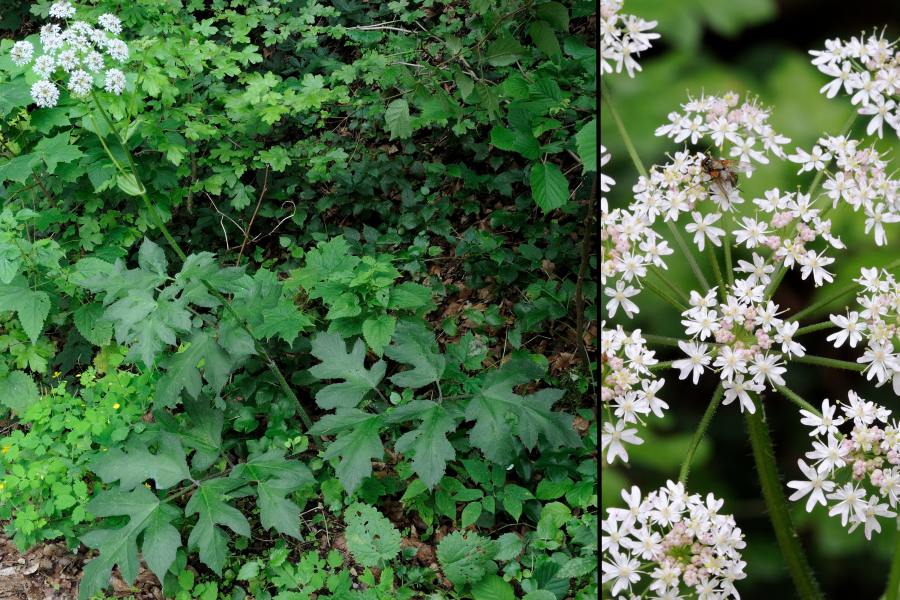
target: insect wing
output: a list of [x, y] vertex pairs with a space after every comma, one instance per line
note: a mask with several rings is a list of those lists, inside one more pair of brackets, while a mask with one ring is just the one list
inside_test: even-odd
[[744, 161], [739, 162], [735, 161], [729, 161], [728, 165], [728, 169], [733, 172], [745, 174], [750, 175], [754, 169], [752, 164], [748, 162]]

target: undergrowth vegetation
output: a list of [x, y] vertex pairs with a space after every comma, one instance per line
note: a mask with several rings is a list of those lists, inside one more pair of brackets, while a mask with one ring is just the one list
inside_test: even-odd
[[594, 13], [593, 2], [278, 0], [90, 2], [16, 4], [2, 16], [0, 47], [0, 524], [21, 550], [54, 540], [92, 549], [80, 583], [80, 599], [101, 598], [113, 575], [131, 584], [144, 567], [157, 576], [168, 599], [446, 598], [558, 600], [597, 597], [595, 342], [597, 338], [593, 250], [596, 151]]

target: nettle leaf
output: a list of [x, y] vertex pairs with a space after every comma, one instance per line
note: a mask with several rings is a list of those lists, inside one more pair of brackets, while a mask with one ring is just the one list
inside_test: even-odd
[[370, 414], [354, 408], [340, 410], [336, 414], [323, 417], [308, 431], [312, 435], [339, 435], [327, 448], [324, 454], [324, 459], [340, 458], [339, 464], [336, 468], [336, 473], [342, 485], [348, 493], [354, 492], [365, 478], [372, 474], [372, 460], [382, 458], [384, 453], [383, 444], [379, 434], [383, 421], [383, 416]]
[[481, 450], [487, 458], [499, 464], [509, 464], [517, 453], [516, 436], [527, 449], [533, 449], [541, 436], [552, 447], [577, 446], [582, 442], [572, 427], [572, 416], [551, 410], [554, 403], [563, 396], [563, 390], [545, 389], [526, 396], [514, 393], [513, 388], [539, 378], [544, 370], [528, 359], [512, 359], [498, 370], [488, 373], [479, 390], [466, 407], [465, 419], [476, 422], [470, 433], [470, 439], [473, 445]]
[[417, 389], [436, 382], [440, 380], [446, 367], [446, 359], [439, 351], [433, 334], [422, 322], [403, 321], [398, 324], [391, 344], [385, 351], [386, 356], [396, 361], [412, 366], [413, 368], [396, 374], [390, 377], [390, 381], [401, 387]]
[[218, 478], [201, 483], [190, 499], [185, 507], [185, 516], [198, 515], [197, 522], [191, 532], [188, 541], [189, 548], [198, 548], [200, 560], [220, 576], [228, 555], [228, 537], [219, 525], [227, 527], [237, 534], [246, 537], [251, 537], [250, 524], [241, 512], [227, 503], [229, 492], [244, 484], [242, 480]]
[[22, 328], [33, 344], [36, 342], [42, 330], [50, 309], [50, 299], [46, 292], [32, 290], [23, 276], [17, 275], [8, 283], [4, 284], [0, 283], [0, 311], [15, 311], [22, 327]]
[[496, 573], [497, 565], [492, 560], [496, 553], [496, 544], [491, 540], [470, 532], [465, 536], [457, 530], [449, 535], [445, 536], [438, 545], [436, 554], [444, 574], [450, 582], [457, 586], [479, 582], [487, 573]]
[[154, 479], [156, 489], [167, 489], [190, 477], [183, 448], [178, 438], [170, 434], [162, 434], [158, 443], [157, 453], [151, 453], [144, 441], [133, 438], [128, 442], [124, 449], [112, 448], [96, 456], [90, 463], [90, 469], [100, 477], [103, 482], [108, 484], [119, 480], [121, 489], [127, 491], [139, 486], [148, 479]]
[[362, 333], [365, 340], [374, 353], [380, 356], [384, 353], [385, 346], [390, 342], [395, 330], [397, 322], [396, 318], [386, 314], [382, 314], [365, 320], [362, 325]]
[[8, 407], [17, 415], [22, 416], [29, 406], [40, 399], [40, 395], [36, 384], [31, 376], [22, 371], [12, 371], [7, 375], [0, 378], [0, 403]]
[[79, 589], [79, 600], [88, 600], [108, 586], [112, 570], [117, 565], [122, 578], [129, 584], [136, 579], [140, 566], [137, 547], [138, 537], [143, 534], [142, 548], [144, 560], [161, 581], [175, 559], [176, 550], [181, 546], [181, 539], [177, 529], [170, 522], [181, 514], [178, 509], [159, 500], [152, 492], [141, 486], [129, 492], [118, 490], [103, 492], [87, 504], [86, 510], [97, 517], [126, 516], [130, 518], [126, 526], [116, 529], [94, 529], [80, 538], [85, 545], [99, 550], [101, 554], [85, 565]]
[[379, 360], [369, 369], [365, 369], [364, 362], [366, 351], [362, 340], [356, 341], [351, 352], [346, 352], [346, 345], [339, 333], [319, 333], [312, 341], [311, 354], [323, 362], [310, 368], [310, 373], [318, 379], [344, 379], [344, 382], [327, 385], [316, 394], [316, 402], [323, 409], [356, 407], [368, 391], [375, 389], [382, 380], [386, 371], [386, 362]]
[[575, 141], [577, 153], [581, 161], [584, 172], [592, 172], [596, 171], [597, 161], [597, 147], [596, 143], [597, 125], [596, 117], [588, 123], [575, 134]]
[[412, 134], [412, 128], [408, 102], [404, 99], [400, 98], [393, 101], [385, 108], [385, 117], [386, 127], [391, 139], [397, 138], [402, 139], [409, 138]]
[[179, 402], [182, 391], [186, 391], [190, 397], [197, 398], [202, 388], [200, 369], [201, 363], [203, 368], [203, 377], [212, 387], [215, 394], [219, 394], [227, 382], [234, 362], [212, 337], [204, 331], [198, 331], [193, 336], [188, 347], [183, 351], [172, 355], [164, 364], [166, 372], [160, 379], [157, 385], [156, 400], [164, 406], [173, 407]]
[[402, 435], [397, 441], [395, 447], [396, 451], [403, 453], [413, 452], [412, 468], [429, 489], [433, 489], [444, 476], [447, 463], [455, 458], [455, 451], [447, 438], [447, 434], [456, 429], [456, 421], [442, 406], [430, 401], [413, 401], [396, 409], [390, 416], [390, 422], [399, 422], [417, 419], [421, 421], [417, 428]]
[[533, 197], [537, 205], [546, 213], [563, 206], [567, 203], [569, 195], [568, 183], [565, 177], [557, 165], [550, 163], [536, 163], [532, 165], [530, 180]]
[[104, 346], [110, 343], [113, 332], [113, 326], [112, 322], [104, 318], [104, 309], [102, 305], [96, 302], [92, 302], [81, 306], [73, 312], [73, 320], [77, 330], [87, 341], [97, 346]]
[[347, 526], [344, 533], [348, 550], [359, 564], [365, 567], [374, 567], [382, 565], [396, 557], [401, 548], [401, 538], [399, 530], [373, 506], [361, 503], [355, 503], [348, 507], [344, 514], [344, 519]]

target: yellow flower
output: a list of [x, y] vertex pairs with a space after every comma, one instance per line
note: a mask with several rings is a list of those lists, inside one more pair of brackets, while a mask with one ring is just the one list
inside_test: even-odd
[[54, 371], [52, 376], [54, 379], [60, 377], [61, 373], [60, 371]]
[[5, 484], [1, 482], [0, 483], [0, 490], [3, 490], [5, 488]]
[[3, 446], [0, 450], [3, 454], [7, 454], [10, 449], [10, 446], [6, 445], [7, 446]]
[[113, 406], [114, 410], [118, 410], [120, 408], [120, 404], [118, 403], [114, 403]]

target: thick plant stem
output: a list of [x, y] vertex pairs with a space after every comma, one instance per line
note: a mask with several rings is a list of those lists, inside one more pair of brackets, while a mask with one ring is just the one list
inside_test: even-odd
[[835, 328], [838, 326], [830, 321], [821, 322], [798, 328], [798, 330], [794, 333], [794, 337], [810, 333], [827, 329]]
[[817, 600], [823, 597], [808, 563], [792, 523], [789, 511], [775, 463], [773, 446], [765, 420], [762, 403], [754, 414], [744, 413], [763, 495], [767, 509], [781, 553], [794, 584], [799, 599], [806, 600]]
[[679, 482], [686, 485], [688, 478], [692, 459], [704, 436], [707, 429], [724, 394], [724, 388], [721, 382], [716, 389], [705, 412], [704, 413], [691, 441], [679, 473]]
[[887, 586], [884, 596], [884, 600], [898, 600], [900, 597], [900, 519], [896, 520], [896, 537], [894, 554], [892, 559]]
[[801, 363], [810, 364], [860, 372], [865, 371], [866, 365], [859, 363], [854, 363], [847, 361], [812, 355], [806, 355], [801, 357], [795, 356], [790, 361]]
[[821, 418], [822, 416], [821, 412], [811, 404], [796, 393], [785, 386], [775, 384], [775, 387], [781, 394], [801, 408]]
[[[137, 166], [125, 139], [119, 134], [110, 117], [94, 93], [92, 92], [94, 102], [127, 157], [131, 171], [128, 175], [132, 176], [139, 189], [144, 205], [155, 225], [163, 235], [172, 249], [183, 263], [187, 256], [162, 220], [155, 206], [151, 201], [138, 175]], [[275, 377], [281, 389], [296, 405], [300, 418], [307, 430], [311, 428], [313, 424], [311, 419], [282, 373], [263, 345], [256, 338], [243, 320], [237, 314], [226, 298], [206, 281], [202, 279], [200, 281], [215, 298], [222, 304], [225, 309], [250, 336], [253, 340], [255, 349]], [[103, 144], [114, 163], [116, 162], [108, 148]], [[102, 138], [98, 132], [97, 136]]]

